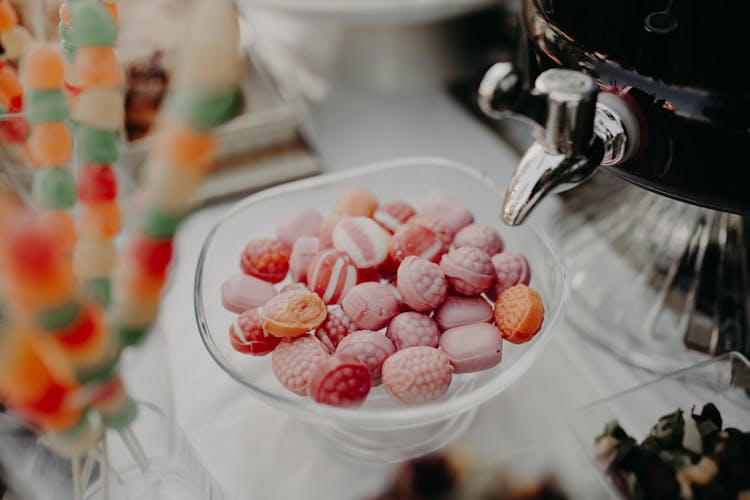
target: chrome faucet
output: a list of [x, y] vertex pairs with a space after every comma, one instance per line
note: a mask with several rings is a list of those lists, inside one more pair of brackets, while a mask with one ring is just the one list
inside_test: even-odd
[[638, 143], [638, 128], [636, 119], [624, 101], [611, 93], [599, 92], [595, 79], [581, 72], [564, 69], [551, 69], [540, 74], [531, 90], [524, 89], [521, 76], [512, 64], [503, 62], [496, 64], [488, 70], [479, 86], [478, 103], [483, 112], [492, 118], [518, 117], [532, 123], [535, 142], [523, 156], [508, 187], [502, 213], [504, 223], [511, 225], [520, 225], [541, 199], [549, 193], [565, 191], [583, 182], [591, 176], [600, 165], [617, 165], [631, 157]]

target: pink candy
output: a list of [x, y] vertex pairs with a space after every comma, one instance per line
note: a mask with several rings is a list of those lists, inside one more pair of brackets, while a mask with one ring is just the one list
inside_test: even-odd
[[429, 316], [415, 312], [405, 312], [395, 317], [390, 323], [386, 332], [386, 336], [391, 339], [397, 350], [401, 350], [410, 347], [418, 346], [437, 347], [439, 340], [439, 330], [437, 324]]
[[419, 213], [410, 218], [407, 222], [409, 224], [423, 226], [433, 231], [446, 247], [446, 250], [451, 245], [454, 235], [439, 217]]
[[501, 334], [495, 326], [488, 323], [475, 323], [447, 330], [442, 335], [440, 339], [440, 348], [450, 360], [456, 374], [482, 371], [493, 367], [500, 363], [502, 356], [502, 339]]
[[240, 315], [230, 327], [230, 341], [233, 348], [239, 352], [260, 356], [265, 355], [273, 351], [281, 341], [281, 339], [270, 335], [263, 329], [261, 315], [258, 309], [252, 309], [244, 312]]
[[227, 279], [222, 285], [221, 290], [222, 304], [228, 310], [240, 314], [247, 310], [261, 306], [277, 294], [275, 287], [267, 282], [255, 277], [243, 274], [236, 274]]
[[510, 251], [506, 251], [492, 256], [492, 261], [496, 274], [496, 282], [488, 291], [488, 296], [494, 301], [505, 290], [519, 284], [529, 285], [531, 275], [530, 268], [527, 260], [523, 255]]
[[448, 250], [448, 245], [442, 240], [438, 236], [433, 230], [425, 226], [418, 224], [408, 223], [399, 227], [391, 239], [389, 251], [389, 256], [396, 265], [400, 264], [406, 257], [412, 255], [437, 263], [440, 259]]
[[342, 339], [351, 333], [356, 330], [356, 328], [344, 311], [341, 306], [335, 305], [328, 307], [328, 315], [325, 321], [315, 330], [314, 334], [326, 347], [330, 352], [334, 352]]
[[358, 268], [363, 269], [372, 268], [378, 266], [386, 259], [388, 252], [389, 238], [387, 232], [375, 221], [366, 217], [346, 217], [339, 221], [334, 228], [332, 236], [334, 246], [337, 250], [347, 253]]
[[301, 236], [317, 236], [323, 219], [321, 214], [316, 208], [303, 208], [289, 214], [280, 221], [277, 227], [277, 238], [291, 247]]
[[491, 256], [503, 251], [504, 243], [498, 232], [492, 227], [485, 225], [474, 223], [465, 227], [458, 232], [454, 238], [453, 243], [456, 248], [467, 247], [471, 247], [478, 248]]
[[318, 366], [328, 359], [329, 355], [324, 346], [314, 337], [310, 335], [304, 335], [297, 337], [282, 340], [272, 354], [272, 369], [279, 382], [287, 389], [302, 396], [307, 393], [308, 384], [313, 373]]
[[427, 402], [440, 398], [446, 393], [450, 384], [452, 377], [453, 368], [446, 354], [438, 349], [422, 346], [415, 346], [398, 351], [384, 362], [382, 369], [382, 380], [387, 390], [393, 398], [400, 402], [409, 404]]
[[393, 233], [410, 218], [415, 215], [414, 209], [407, 203], [399, 201], [392, 201], [380, 205], [373, 214], [373, 219], [390, 232]]
[[319, 295], [326, 304], [333, 304], [338, 303], [348, 290], [357, 283], [357, 268], [347, 254], [332, 249], [319, 252], [308, 267], [307, 278], [308, 287]]
[[469, 295], [476, 295], [487, 291], [496, 279], [495, 271], [490, 257], [484, 251], [471, 247], [463, 247], [453, 250], [442, 257], [440, 264], [440, 268], [445, 274], [453, 289], [460, 294]]
[[343, 407], [356, 407], [361, 405], [368, 395], [371, 385], [371, 375], [367, 367], [355, 356], [343, 353], [336, 353], [317, 365], [310, 377], [307, 394], [318, 402], [324, 404]]
[[448, 296], [444, 303], [436, 310], [434, 317], [435, 320], [442, 330], [446, 330], [472, 323], [488, 322], [492, 320], [493, 311], [492, 306], [481, 296], [466, 296], [453, 294]]
[[397, 278], [397, 287], [405, 304], [417, 312], [428, 312], [439, 306], [446, 299], [448, 287], [445, 275], [437, 264], [412, 256], [405, 258], [398, 269]]
[[381, 369], [384, 362], [387, 358], [396, 352], [393, 342], [382, 334], [368, 330], [361, 330], [352, 333], [344, 338], [339, 344], [336, 350], [336, 354], [351, 354], [357, 357], [360, 361], [366, 365], [372, 377], [371, 383], [373, 387], [381, 384]]
[[401, 310], [399, 301], [389, 288], [379, 283], [369, 282], [356, 285], [350, 289], [343, 298], [341, 304], [345, 312], [356, 326], [365, 330], [379, 330], [387, 325]]
[[321, 224], [318, 235], [320, 243], [320, 249], [328, 249], [333, 248], [333, 243], [332, 234], [337, 223], [346, 216], [338, 214], [330, 214], [324, 218]]
[[473, 216], [469, 210], [462, 204], [453, 198], [443, 194], [439, 194], [430, 198], [418, 213], [439, 219], [454, 236], [457, 233], [463, 228], [473, 222]]
[[308, 268], [320, 249], [319, 239], [314, 236], [301, 236], [293, 243], [289, 264], [290, 275], [293, 281], [306, 281]]

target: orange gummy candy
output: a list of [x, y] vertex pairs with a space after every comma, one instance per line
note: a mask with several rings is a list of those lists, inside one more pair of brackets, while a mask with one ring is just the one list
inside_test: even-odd
[[321, 298], [314, 292], [296, 290], [280, 294], [273, 298], [264, 308], [265, 319], [262, 327], [270, 334], [277, 337], [289, 337], [301, 335], [320, 326], [327, 316], [327, 307]]
[[74, 70], [77, 77], [77, 84], [83, 88], [92, 87], [115, 87], [119, 85], [121, 81], [121, 73], [120, 68], [116, 60], [114, 51], [112, 47], [96, 46], [81, 47], [77, 50], [74, 63]]
[[104, 0], [103, 2], [103, 6], [107, 9], [110, 14], [110, 15], [115, 23], [118, 21], [118, 13], [117, 4], [115, 1], [109, 0]]
[[28, 139], [29, 151], [33, 159], [38, 166], [57, 166], [66, 164], [70, 161], [72, 153], [72, 138], [69, 130], [67, 126], [64, 122], [46, 122], [34, 127]]
[[64, 73], [64, 66], [62, 54], [60, 50], [55, 44], [36, 43], [27, 49], [22, 61], [21, 70], [21, 76], [25, 84], [32, 89], [59, 89], [63, 87]]
[[87, 204], [84, 204], [78, 222], [78, 230], [81, 237], [104, 239], [113, 237], [119, 232], [121, 223], [121, 213], [120, 208], [116, 201], [106, 201]]
[[9, 66], [5, 65], [0, 68], [0, 101], [6, 108], [10, 108], [10, 103], [13, 98], [23, 94], [23, 87], [19, 78], [15, 70]]
[[18, 24], [18, 17], [16, 12], [14, 8], [8, 0], [0, 0], [0, 33], [5, 32], [17, 26]]
[[58, 12], [59, 18], [62, 23], [66, 26], [71, 26], [71, 14], [70, 5], [65, 0], [60, 6]]
[[333, 211], [334, 214], [338, 214], [356, 216], [371, 217], [377, 208], [378, 202], [373, 194], [365, 190], [357, 188], [350, 188], [342, 193]]
[[541, 328], [544, 316], [544, 308], [542, 300], [538, 293], [525, 285], [518, 284], [502, 292], [495, 302], [493, 314], [494, 323], [501, 332], [504, 338], [512, 343], [519, 344], [529, 341]]
[[127, 286], [132, 294], [145, 300], [153, 300], [159, 297], [167, 277], [167, 274], [155, 274], [150, 272], [134, 260], [130, 259], [125, 265], [122, 272], [122, 276]]
[[38, 223], [56, 234], [56, 240], [60, 246], [60, 251], [67, 254], [72, 251], [77, 239], [75, 223], [72, 217], [69, 213], [62, 211], [44, 211], [39, 214]]
[[34, 348], [31, 339], [25, 334], [14, 330], [7, 333], [0, 352], [0, 391], [3, 397], [13, 404], [20, 405], [36, 400], [46, 391], [53, 382], [50, 372]]
[[157, 139], [159, 149], [174, 166], [202, 169], [209, 165], [213, 159], [217, 148], [217, 141], [212, 135], [200, 132], [182, 123], [176, 122], [171, 122], [164, 125], [163, 129], [159, 131]]

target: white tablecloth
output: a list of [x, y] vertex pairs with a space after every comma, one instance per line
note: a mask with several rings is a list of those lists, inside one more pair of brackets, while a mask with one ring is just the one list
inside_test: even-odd
[[[221, 370], [206, 353], [198, 334], [193, 311], [193, 280], [199, 250], [208, 231], [229, 205], [225, 204], [200, 210], [188, 219], [178, 235], [174, 283], [166, 294], [159, 322], [169, 338], [178, 419], [207, 466], [231, 498], [338, 499], [363, 498], [378, 491], [388, 479], [394, 466], [359, 463], [340, 457], [335, 451], [322, 447], [312, 429], [259, 402]], [[515, 154], [438, 88], [389, 94], [374, 93], [340, 84], [327, 100], [315, 106], [312, 113], [312, 137], [330, 171], [392, 158], [417, 155], [444, 156], [488, 172], [501, 183], [507, 181], [517, 161]], [[486, 457], [501, 457], [535, 443], [560, 430], [568, 410], [638, 384], [654, 377], [623, 364], [588, 343], [563, 323], [536, 364], [519, 383], [480, 408], [475, 423], [462, 439]], [[547, 200], [542, 212], [554, 210], [556, 200]]]

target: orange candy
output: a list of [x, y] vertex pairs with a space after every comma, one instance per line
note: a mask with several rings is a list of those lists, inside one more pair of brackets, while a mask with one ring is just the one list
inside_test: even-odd
[[8, 0], [0, 0], [0, 33], [10, 30], [18, 25], [18, 17], [16, 12], [14, 8]]
[[182, 123], [176, 122], [169, 122], [158, 134], [158, 146], [160, 150], [174, 166], [203, 169], [213, 160], [217, 146], [215, 138], [209, 134], [202, 133]]
[[154, 274], [145, 269], [137, 262], [131, 260], [123, 267], [121, 276], [131, 294], [144, 300], [154, 300], [158, 298], [161, 292], [167, 277], [166, 274]]
[[116, 60], [114, 51], [112, 47], [94, 46], [89, 46], [85, 47], [81, 47], [77, 50], [74, 63], [74, 70], [77, 77], [77, 85], [84, 87], [117, 87], [121, 82], [121, 73], [120, 68]]
[[15, 97], [23, 95], [23, 88], [20, 80], [15, 70], [9, 66], [5, 65], [0, 68], [0, 101], [6, 108], [10, 108], [11, 100]]
[[495, 302], [493, 314], [494, 323], [501, 332], [503, 337], [512, 343], [519, 344], [531, 340], [541, 328], [544, 316], [544, 308], [542, 300], [538, 293], [525, 285], [519, 284], [502, 292]]
[[296, 290], [280, 294], [273, 298], [264, 306], [263, 310], [265, 317], [262, 327], [270, 334], [277, 337], [288, 337], [301, 335], [320, 326], [327, 316], [327, 307], [321, 298], [314, 292]]
[[66, 26], [71, 26], [71, 14], [70, 5], [65, 1], [60, 5], [58, 13], [60, 21]]
[[15, 330], [7, 333], [0, 351], [0, 391], [3, 397], [13, 404], [21, 405], [29, 402], [38, 400], [48, 389], [53, 383], [52, 377], [47, 367], [33, 346], [32, 340], [25, 334]]
[[117, 4], [115, 1], [109, 0], [104, 0], [103, 2], [103, 6], [107, 9], [115, 23], [118, 21], [118, 13]]
[[72, 153], [72, 138], [69, 130], [67, 126], [64, 122], [47, 122], [34, 127], [28, 139], [29, 152], [38, 166], [57, 166], [66, 164], [70, 161]]
[[21, 77], [25, 85], [32, 89], [59, 89], [63, 87], [64, 73], [64, 67], [62, 54], [59, 48], [52, 44], [36, 43], [29, 47], [23, 58], [21, 68]]
[[355, 216], [371, 217], [378, 206], [378, 202], [374, 195], [365, 190], [357, 188], [349, 188], [342, 194], [334, 208], [333, 213], [337, 214]]
[[39, 223], [44, 227], [49, 227], [51, 232], [56, 234], [56, 240], [60, 246], [60, 251], [67, 254], [72, 251], [77, 239], [75, 223], [72, 217], [69, 213], [61, 211], [44, 211], [39, 214]]
[[79, 221], [78, 230], [81, 237], [104, 239], [113, 237], [119, 232], [121, 224], [121, 213], [119, 205], [114, 201], [107, 201], [97, 203], [85, 204], [80, 214]]

